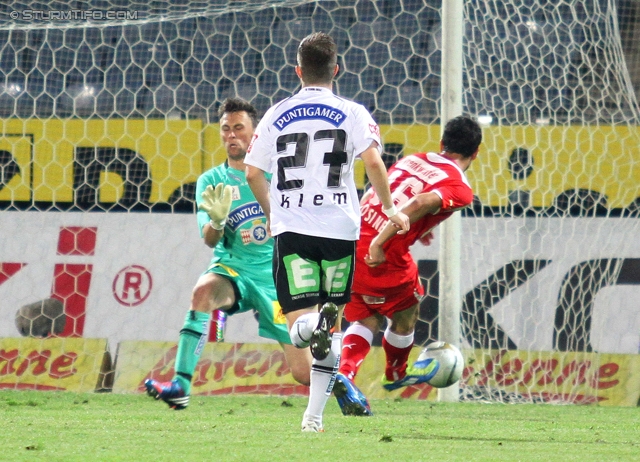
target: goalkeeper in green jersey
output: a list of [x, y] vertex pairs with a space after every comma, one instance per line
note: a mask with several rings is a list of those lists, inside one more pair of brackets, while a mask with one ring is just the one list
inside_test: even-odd
[[175, 368], [175, 376], [171, 382], [160, 382], [150, 379], [144, 382], [149, 395], [166, 402], [172, 409], [183, 409], [188, 405], [192, 376], [206, 340], [212, 311], [219, 309], [229, 314], [252, 310], [258, 314], [260, 336], [278, 341], [283, 349], [286, 360], [296, 381], [308, 386], [312, 358], [308, 349], [297, 349], [291, 343], [286, 321], [277, 299], [272, 273], [273, 239], [268, 235], [265, 216], [246, 181], [244, 158], [257, 124], [257, 111], [250, 103], [237, 98], [229, 98], [219, 107], [220, 133], [227, 155], [227, 162], [202, 174], [197, 181], [196, 199], [198, 206], [197, 218], [201, 235], [206, 245], [214, 249], [213, 258], [209, 267], [199, 278], [193, 290], [191, 304], [180, 333]]

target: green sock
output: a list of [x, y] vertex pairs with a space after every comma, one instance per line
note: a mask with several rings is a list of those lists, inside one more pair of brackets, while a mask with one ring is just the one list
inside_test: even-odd
[[177, 380], [183, 388], [186, 394], [190, 394], [191, 384], [192, 377], [207, 339], [208, 329], [210, 314], [191, 310], [186, 315], [184, 324], [180, 334], [175, 364], [175, 373], [174, 380]]

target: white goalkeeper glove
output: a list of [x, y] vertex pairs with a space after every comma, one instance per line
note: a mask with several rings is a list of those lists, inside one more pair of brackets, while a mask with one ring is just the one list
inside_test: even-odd
[[220, 183], [214, 188], [209, 184], [201, 195], [203, 200], [198, 209], [206, 211], [210, 218], [210, 225], [217, 230], [222, 230], [225, 226], [230, 209], [232, 200], [232, 192], [233, 188], [231, 186]]

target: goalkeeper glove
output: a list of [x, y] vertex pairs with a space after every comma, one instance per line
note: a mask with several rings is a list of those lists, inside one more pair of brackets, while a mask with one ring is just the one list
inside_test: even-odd
[[220, 183], [214, 188], [209, 184], [201, 195], [203, 200], [198, 209], [206, 211], [210, 218], [210, 225], [217, 230], [222, 230], [224, 227], [231, 207], [232, 197], [232, 187], [228, 185], [224, 185]]

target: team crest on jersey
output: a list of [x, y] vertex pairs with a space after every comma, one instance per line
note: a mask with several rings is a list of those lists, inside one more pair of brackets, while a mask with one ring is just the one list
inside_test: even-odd
[[247, 245], [252, 243], [257, 245], [263, 244], [268, 240], [268, 236], [265, 223], [261, 220], [254, 220], [251, 228], [241, 230], [240, 232], [243, 244]]
[[232, 186], [232, 200], [234, 201], [239, 200], [241, 199], [240, 188], [237, 186]]

